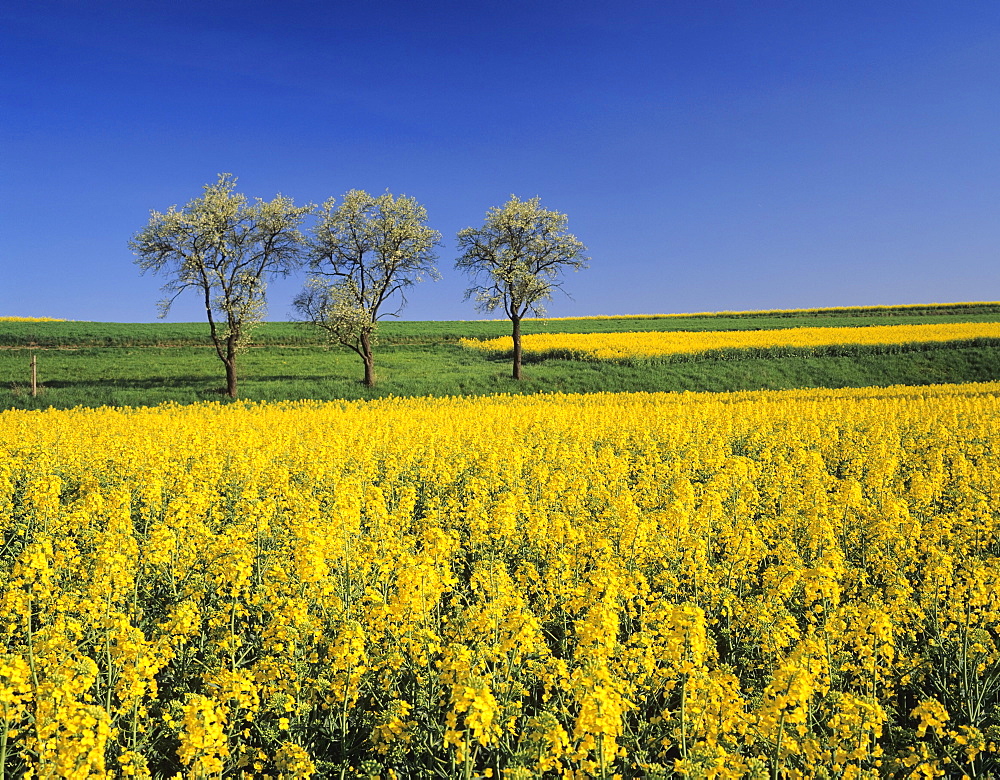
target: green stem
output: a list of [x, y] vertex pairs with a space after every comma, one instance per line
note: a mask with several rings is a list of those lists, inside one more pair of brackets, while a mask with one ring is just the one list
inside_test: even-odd
[[37, 670], [33, 648], [33, 631], [32, 627], [33, 607], [33, 597], [29, 594], [26, 622], [26, 632], [29, 668], [31, 672], [32, 682], [32, 700], [36, 716], [32, 720], [36, 739], [39, 746], [38, 756], [41, 761], [41, 747], [43, 743], [40, 731], [40, 720], [38, 716], [38, 704], [39, 686]]
[[236, 644], [235, 625], [236, 603], [236, 596], [234, 594], [231, 606], [230, 623], [230, 656], [231, 672], [235, 673], [236, 667]]
[[776, 743], [772, 771], [772, 780], [778, 780], [779, 775], [780, 757], [780, 753], [783, 734], [783, 729], [785, 717], [785, 712], [783, 711], [780, 718], [777, 738]]
[[33, 605], [33, 598], [29, 594], [26, 624], [26, 631], [27, 643], [29, 666], [31, 673], [34, 690], [33, 697], [37, 696], [38, 682], [37, 672], [33, 650], [33, 631], [32, 627]]
[[682, 758], [686, 763], [688, 756], [686, 741], [686, 676], [682, 685], [681, 718], [681, 742]]
[[0, 780], [5, 780], [6, 775], [5, 771], [7, 750], [8, 734], [10, 724], [8, 719], [5, 718], [0, 725]]
[[464, 759], [464, 763], [463, 776], [464, 780], [471, 780], [472, 776], [473, 763], [472, 762], [472, 751], [471, 746], [468, 740], [468, 728], [465, 731], [465, 739], [466, 747]]

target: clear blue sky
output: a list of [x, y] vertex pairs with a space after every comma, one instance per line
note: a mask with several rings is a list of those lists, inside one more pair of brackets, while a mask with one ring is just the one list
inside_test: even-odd
[[[141, 0], [4, 0], [0, 19], [0, 314], [116, 321], [154, 321], [161, 279], [139, 276], [126, 242], [147, 222], [149, 211], [187, 203], [222, 171], [237, 175], [241, 193], [269, 199], [279, 192], [301, 202], [318, 202], [354, 188], [414, 196], [446, 241], [438, 262], [444, 280], [414, 289], [404, 319], [481, 318], [462, 296], [467, 281], [454, 269], [456, 231], [482, 222], [486, 210], [515, 194], [568, 214], [570, 230], [588, 245], [592, 267], [572, 276], [549, 312], [558, 316], [985, 300], [1000, 300], [1000, 6], [998, 2], [854, 0], [832, 2], [507, 0], [493, 2]], [[287, 319], [300, 278], [271, 287], [270, 319]], [[197, 299], [179, 300], [171, 321], [201, 320]]]

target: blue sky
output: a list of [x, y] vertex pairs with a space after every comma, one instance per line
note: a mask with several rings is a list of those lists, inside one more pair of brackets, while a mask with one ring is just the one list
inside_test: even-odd
[[[161, 279], [139, 276], [126, 242], [156, 210], [186, 203], [221, 172], [234, 173], [245, 195], [316, 203], [354, 188], [414, 196], [444, 237], [438, 264], [444, 279], [414, 288], [403, 319], [462, 319], [482, 317], [463, 297], [466, 281], [454, 268], [456, 231], [482, 222], [486, 210], [515, 194], [568, 214], [570, 230], [588, 245], [592, 266], [566, 280], [569, 294], [548, 307], [555, 316], [988, 300], [1000, 300], [1000, 8], [996, 1], [664, 2], [566, 0], [305, 2], [5, 0], [0, 18], [0, 314], [112, 321], [154, 321]], [[301, 277], [272, 285], [269, 318], [287, 320]], [[171, 321], [201, 320], [196, 298], [177, 302]]]

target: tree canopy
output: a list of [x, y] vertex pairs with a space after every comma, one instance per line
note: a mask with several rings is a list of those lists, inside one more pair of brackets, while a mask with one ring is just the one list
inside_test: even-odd
[[374, 385], [374, 348], [378, 321], [385, 316], [397, 316], [405, 305], [407, 289], [425, 278], [437, 279], [434, 248], [440, 244], [441, 233], [426, 227], [427, 211], [413, 198], [403, 195], [396, 197], [388, 192], [375, 197], [361, 190], [350, 190], [338, 206], [331, 197], [319, 210], [319, 218], [310, 247], [310, 278], [293, 304], [305, 320], [326, 331], [331, 340], [356, 352], [364, 363], [366, 386]]
[[562, 288], [563, 276], [567, 270], [578, 270], [587, 266], [586, 247], [573, 235], [567, 232], [568, 218], [566, 214], [542, 208], [538, 196], [523, 202], [513, 195], [503, 206], [489, 208], [483, 225], [478, 228], [466, 228], [458, 233], [459, 248], [464, 252], [455, 265], [471, 276], [474, 284], [466, 291], [466, 298], [474, 299], [478, 308], [485, 311], [501, 309], [512, 322], [513, 352], [513, 378], [521, 379], [521, 355], [520, 322], [528, 314], [543, 316], [545, 302], [551, 299], [554, 291]]
[[190, 288], [203, 298], [212, 343], [226, 370], [226, 392], [231, 398], [237, 395], [237, 355], [247, 344], [253, 329], [265, 316], [267, 280], [276, 276], [285, 276], [302, 265], [305, 240], [298, 227], [314, 209], [313, 205], [295, 206], [292, 200], [279, 195], [267, 203], [258, 197], [252, 204], [242, 195], [235, 192], [236, 178], [229, 174], [220, 174], [215, 184], [204, 185], [204, 194], [179, 208], [172, 206], [165, 212], [152, 211], [148, 224], [128, 242], [141, 271], [165, 276], [167, 280], [163, 288], [167, 296], [160, 304], [160, 317], [165, 316], [178, 296]]

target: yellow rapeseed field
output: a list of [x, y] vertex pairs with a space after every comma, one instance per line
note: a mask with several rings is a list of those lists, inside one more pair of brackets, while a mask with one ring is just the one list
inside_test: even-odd
[[6, 316], [0, 316], [0, 322], [65, 322], [66, 320], [56, 318], [44, 317], [28, 317]]
[[[801, 327], [781, 329], [737, 331], [585, 333], [528, 334], [522, 336], [522, 348], [525, 355], [551, 355], [603, 360], [660, 359], [724, 351], [759, 351], [785, 348], [796, 351], [810, 350], [821, 351], [826, 348], [845, 345], [874, 347], [933, 342], [973, 341], [979, 339], [1000, 339], [1000, 323], [957, 323], [852, 327]], [[460, 343], [465, 347], [493, 353], [509, 352], [512, 348], [511, 336], [486, 340], [460, 338]]]
[[0, 425], [0, 777], [378, 777], [507, 778], [996, 776], [1000, 734], [1000, 384], [722, 394], [611, 394], [232, 405], [1, 413]]
[[696, 317], [700, 318], [711, 317], [737, 317], [767, 315], [786, 316], [831, 313], [878, 314], [898, 311], [905, 312], [921, 311], [932, 312], [936, 310], [945, 311], [957, 309], [971, 309], [975, 307], [999, 305], [1000, 302], [958, 302], [948, 303], [854, 306], [796, 309], [744, 310], [733, 310], [673, 313], [621, 315], [605, 315], [550, 317], [537, 318], [542, 322], [555, 321], [637, 319], [659, 319]]

